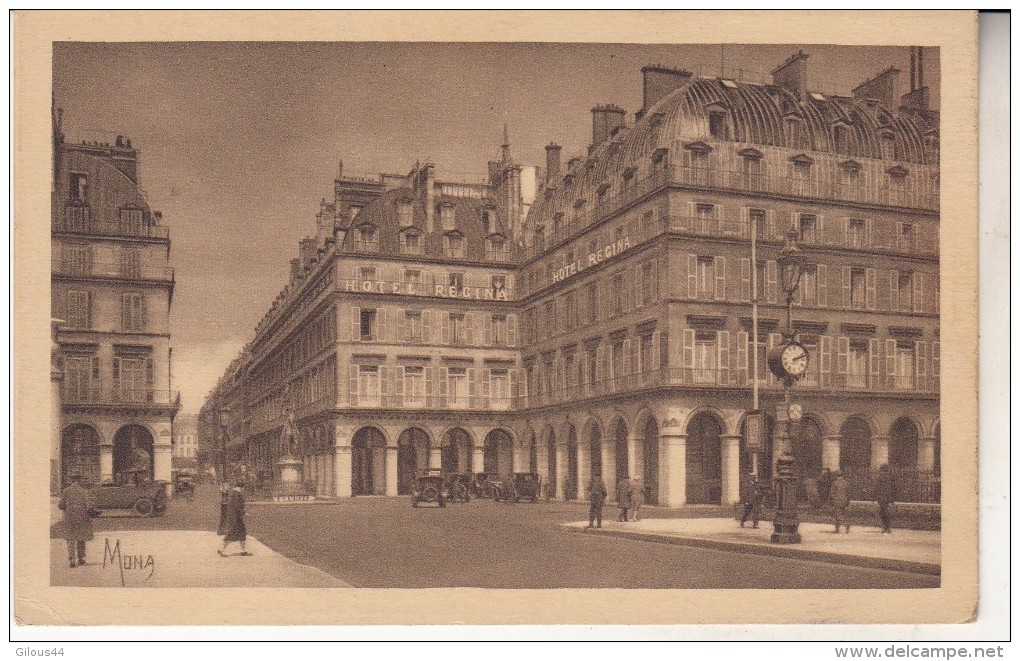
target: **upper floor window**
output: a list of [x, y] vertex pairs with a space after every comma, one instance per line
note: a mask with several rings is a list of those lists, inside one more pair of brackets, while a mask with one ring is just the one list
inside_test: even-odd
[[615, 274], [612, 278], [612, 307], [614, 315], [619, 315], [623, 313], [624, 309], [624, 283], [623, 274]]
[[896, 158], [896, 143], [894, 133], [888, 132], [881, 135], [881, 156], [883, 159], [892, 160]]
[[129, 234], [137, 234], [142, 231], [144, 222], [144, 211], [141, 209], [133, 209], [128, 208], [120, 210], [119, 219], [120, 231]]
[[495, 346], [504, 346], [508, 345], [507, 319], [506, 315], [494, 315], [492, 318], [492, 344]]
[[709, 114], [709, 132], [712, 137], [721, 140], [728, 140], [728, 127], [726, 114], [721, 112], [713, 112]]
[[378, 279], [378, 271], [376, 267], [359, 267], [359, 275], [362, 280], [374, 281]]
[[400, 227], [409, 227], [413, 225], [413, 204], [409, 201], [398, 201], [397, 208], [398, 218]]
[[717, 356], [718, 350], [717, 335], [716, 331], [698, 330], [695, 334], [693, 365], [693, 379], [695, 383], [715, 383], [717, 375]]
[[450, 339], [453, 344], [465, 344], [467, 341], [467, 332], [465, 315], [462, 313], [449, 313], [450, 327]]
[[869, 353], [867, 340], [859, 339], [852, 339], [848, 341], [841, 338], [840, 342], [846, 342], [847, 354], [847, 380], [846, 385], [850, 388], [866, 388], [868, 384], [868, 371]]
[[404, 272], [404, 282], [410, 284], [422, 284], [422, 274], [420, 270], [416, 269], [406, 269]]
[[147, 320], [146, 317], [146, 300], [143, 294], [135, 292], [126, 292], [122, 294], [121, 307], [121, 312], [122, 330], [127, 331], [141, 331], [145, 329]]
[[799, 147], [802, 140], [802, 128], [800, 119], [795, 117], [791, 117], [786, 120], [784, 124], [789, 145], [794, 148]]
[[403, 368], [404, 376], [404, 389], [403, 396], [405, 405], [419, 405], [424, 403], [424, 368], [420, 366], [406, 366]]
[[452, 272], [448, 274], [448, 283], [449, 287], [457, 292], [462, 291], [464, 286], [464, 273], [460, 272]]
[[867, 232], [867, 225], [865, 221], [861, 219], [848, 219], [847, 223], [847, 241], [848, 247], [861, 249], [868, 247]]
[[141, 277], [141, 254], [137, 249], [125, 248], [121, 250], [119, 267], [121, 277], [136, 278]]
[[405, 254], [410, 254], [419, 255], [423, 253], [423, 245], [421, 233], [413, 230], [401, 232], [401, 252]]
[[816, 306], [819, 302], [818, 292], [819, 284], [819, 273], [817, 265], [805, 265], [802, 269], [800, 284], [798, 288], [797, 295], [803, 305], [810, 306]]
[[450, 232], [456, 229], [455, 207], [451, 204], [442, 204], [439, 206], [441, 227], [445, 231]]
[[847, 129], [843, 124], [838, 124], [833, 127], [834, 147], [836, 152], [841, 153], [847, 153], [848, 149], [848, 140], [847, 142], [848, 133]]
[[916, 249], [916, 237], [913, 224], [909, 223], [899, 223], [897, 229], [897, 247], [899, 250], [912, 251]]
[[457, 232], [450, 232], [444, 235], [444, 253], [446, 257], [453, 258], [463, 258], [465, 255], [465, 241], [463, 236]]
[[422, 312], [418, 311], [405, 311], [405, 341], [414, 342], [419, 342], [423, 340]]
[[88, 187], [88, 178], [86, 174], [80, 173], [71, 173], [69, 179], [69, 200], [73, 202], [82, 203], [87, 203]]
[[355, 246], [356, 250], [366, 252], [377, 252], [379, 247], [376, 227], [371, 225], [362, 225], [357, 228], [356, 238], [357, 237]]
[[700, 233], [714, 233], [718, 228], [715, 205], [700, 203], [695, 205], [695, 218], [697, 222], [697, 226], [696, 230]]
[[914, 288], [914, 274], [909, 271], [899, 271], [895, 286], [897, 290], [899, 309], [905, 311], [910, 311], [914, 310], [913, 290]]
[[64, 244], [61, 251], [62, 269], [64, 272], [74, 275], [86, 275], [91, 273], [92, 265], [92, 251], [91, 246], [78, 244]]
[[502, 275], [490, 275], [491, 286], [494, 292], [498, 292], [505, 289], [506, 285], [506, 276]]
[[66, 295], [66, 303], [64, 312], [67, 326], [71, 328], [91, 328], [91, 291], [83, 291], [69, 290]]
[[761, 209], [750, 209], [748, 215], [751, 225], [756, 233], [758, 240], [763, 240], [767, 234], [767, 229], [766, 212]]
[[642, 266], [641, 279], [641, 303], [642, 305], [651, 303], [655, 301], [657, 293], [656, 288], [655, 274], [654, 269], [656, 265], [652, 262], [648, 262]]
[[508, 258], [507, 244], [503, 236], [498, 235], [494, 235], [487, 238], [486, 243], [486, 259], [492, 261], [506, 261]]
[[597, 284], [593, 282], [586, 287], [586, 293], [587, 301], [586, 305], [587, 317], [586, 321], [589, 323], [594, 323], [597, 318], [598, 299], [597, 290]]
[[362, 309], [360, 312], [360, 337], [361, 341], [373, 341], [378, 339], [377, 316], [377, 311], [374, 309]]
[[696, 264], [697, 299], [715, 299], [715, 259], [712, 257], [698, 256]]
[[488, 234], [492, 233], [494, 229], [493, 224], [493, 220], [492, 211], [488, 210], [483, 210], [481, 215], [483, 232], [484, 234]]
[[553, 232], [554, 236], [558, 236], [562, 232], [563, 226], [564, 212], [556, 212], [553, 216]]
[[798, 219], [799, 241], [805, 243], [818, 243], [818, 218], [813, 214], [800, 214]]
[[894, 389], [899, 390], [912, 390], [915, 386], [915, 348], [913, 342], [907, 341], [896, 341], [894, 355], [889, 357], [893, 371], [892, 377]]
[[850, 268], [850, 303], [852, 308], [864, 308], [866, 301], [866, 270], [863, 268]]
[[462, 405], [466, 405], [468, 400], [468, 385], [467, 370], [464, 368], [454, 368], [452, 367], [448, 369], [448, 402], [451, 406]]

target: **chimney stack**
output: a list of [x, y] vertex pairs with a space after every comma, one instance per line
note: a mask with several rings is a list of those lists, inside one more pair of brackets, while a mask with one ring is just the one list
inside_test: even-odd
[[658, 64], [646, 66], [641, 69], [643, 77], [643, 105], [638, 114], [642, 117], [652, 106], [664, 97], [689, 81], [693, 74], [689, 71], [670, 68]]
[[299, 245], [299, 255], [300, 261], [299, 263], [302, 270], [306, 269], [312, 264], [316, 249], [316, 240], [313, 238], [305, 238], [300, 240]]
[[900, 98], [900, 107], [911, 110], [928, 111], [930, 99], [929, 88], [924, 85], [923, 70], [923, 52], [922, 47], [911, 47], [911, 90]]
[[562, 147], [554, 143], [551, 143], [545, 147], [546, 153], [546, 182], [552, 181], [558, 175], [560, 170], [561, 154]]
[[610, 103], [609, 105], [597, 105], [592, 110], [593, 123], [592, 126], [592, 147], [596, 146], [600, 144], [610, 137], [614, 129], [624, 126], [626, 113], [623, 109]]
[[807, 68], [806, 61], [809, 56], [802, 51], [798, 51], [777, 68], [772, 71], [773, 84], [787, 90], [799, 99], [804, 100], [807, 94]]

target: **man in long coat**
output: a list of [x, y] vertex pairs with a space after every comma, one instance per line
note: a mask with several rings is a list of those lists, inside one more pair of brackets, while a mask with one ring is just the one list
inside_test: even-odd
[[76, 471], [70, 474], [71, 483], [62, 491], [58, 506], [63, 512], [63, 533], [67, 544], [69, 563], [71, 568], [86, 564], [86, 542], [93, 539], [93, 525], [90, 514], [94, 509], [94, 501], [92, 495], [82, 484], [82, 474]]
[[641, 475], [636, 475], [631, 482], [631, 520], [638, 521], [641, 507], [645, 501], [645, 484]]
[[601, 475], [593, 475], [590, 483], [588, 487], [588, 492], [590, 505], [589, 516], [589, 523], [588, 528], [602, 528], [602, 512], [605, 500], [607, 496], [607, 490]]
[[758, 528], [761, 517], [762, 509], [762, 501], [764, 500], [765, 492], [764, 486], [758, 478], [757, 474], [752, 472], [748, 474], [741, 483], [741, 497], [744, 507], [740, 523], [740, 527], [744, 527], [747, 520], [750, 516], [754, 528]]
[[892, 475], [887, 464], [883, 464], [880, 469], [875, 482], [875, 495], [879, 508], [879, 513], [883, 530], [882, 533], [891, 533], [891, 510], [892, 506], [895, 501], [895, 486]]
[[829, 496], [833, 510], [835, 533], [839, 534], [841, 525], [845, 525], [845, 530], [848, 534], [851, 526], [847, 512], [850, 502], [849, 484], [845, 476], [842, 471], [836, 471], [831, 484]]
[[628, 511], [631, 507], [632, 503], [631, 497], [632, 491], [631, 482], [628, 477], [625, 477], [618, 482], [616, 495], [617, 499], [617, 504], [620, 509], [619, 521], [624, 522], [628, 521]]
[[238, 483], [231, 490], [228, 497], [223, 546], [217, 553], [222, 556], [227, 556], [226, 549], [231, 542], [239, 542], [241, 549], [240, 555], [244, 556], [251, 555], [246, 549], [245, 501], [243, 491], [243, 484]]

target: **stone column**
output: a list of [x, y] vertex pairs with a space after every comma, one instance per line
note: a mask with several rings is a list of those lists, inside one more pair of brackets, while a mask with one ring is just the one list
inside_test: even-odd
[[722, 504], [726, 505], [740, 502], [740, 435], [722, 435], [721, 440], [721, 465], [722, 485], [721, 496]]
[[637, 431], [632, 431], [628, 434], [627, 443], [627, 459], [628, 475], [635, 475], [639, 473], [644, 476], [643, 453], [639, 453], [639, 448], [643, 449], [643, 436], [638, 434]]
[[873, 436], [871, 440], [871, 469], [877, 469], [889, 462], [889, 436]]
[[100, 445], [100, 479], [102, 483], [113, 478], [113, 445]]
[[352, 497], [352, 449], [350, 445], [350, 435], [342, 439], [339, 431], [337, 434], [335, 451], [334, 456], [334, 481], [337, 497]]
[[590, 446], [587, 440], [579, 441], [577, 447], [577, 471], [576, 473], [578, 481], [577, 494], [577, 500], [583, 501], [587, 499], [587, 487], [591, 472], [591, 455]]
[[523, 446], [518, 446], [515, 444], [511, 444], [510, 447], [512, 468], [513, 472], [524, 472], [525, 468], [522, 466], [524, 459], [524, 453]]
[[536, 471], [540, 478], [540, 483], [547, 486], [549, 477], [548, 472], [548, 463], [547, 459], [548, 455], [548, 447], [544, 444], [537, 444], [537, 459]]
[[484, 447], [475, 445], [472, 450], [472, 472], [476, 473], [480, 473], [484, 472]]
[[917, 467], [919, 471], [933, 471], [935, 463], [935, 437], [921, 437], [918, 442], [918, 448]]
[[841, 439], [841, 435], [830, 435], [823, 438], [822, 451], [822, 468], [834, 471], [839, 470], [840, 466], [840, 459]]
[[565, 486], [567, 478], [567, 449], [565, 444], [561, 443], [555, 446], [556, 473], [555, 498], [563, 500], [565, 497]]
[[429, 454], [429, 468], [439, 469], [442, 465], [442, 447], [431, 447]]
[[601, 447], [602, 457], [602, 477], [608, 491], [612, 494], [615, 480], [616, 466], [615, 437], [608, 442], [603, 442]]
[[386, 446], [385, 474], [385, 496], [394, 496], [398, 495], [398, 446]]
[[686, 447], [687, 435], [681, 432], [679, 428], [667, 428], [661, 429], [659, 438], [661, 463], [660, 480], [660, 504], [669, 507], [680, 507], [686, 503]]

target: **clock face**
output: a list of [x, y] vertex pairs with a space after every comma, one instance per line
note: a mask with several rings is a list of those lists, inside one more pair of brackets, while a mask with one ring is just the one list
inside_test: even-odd
[[809, 357], [805, 348], [800, 344], [793, 342], [784, 347], [781, 354], [781, 364], [784, 370], [793, 377], [800, 377], [805, 373], [808, 367]]

